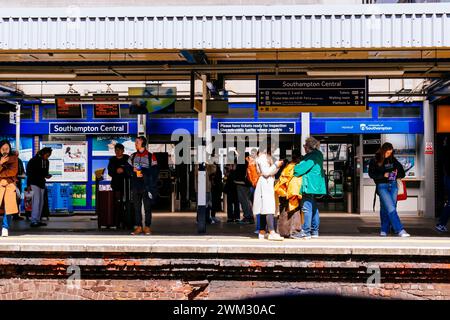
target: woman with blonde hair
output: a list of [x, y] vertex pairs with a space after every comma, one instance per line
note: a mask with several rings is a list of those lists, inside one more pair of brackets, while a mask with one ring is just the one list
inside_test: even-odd
[[268, 152], [261, 152], [256, 161], [256, 165], [259, 176], [254, 195], [253, 204], [253, 211], [254, 215], [260, 214], [259, 239], [265, 239], [266, 226], [269, 232], [268, 240], [281, 241], [285, 239], [275, 232], [275, 226], [274, 217], [276, 210], [275, 196], [274, 189], [275, 176], [279, 169], [284, 163], [284, 161], [274, 161], [271, 155], [270, 148]]

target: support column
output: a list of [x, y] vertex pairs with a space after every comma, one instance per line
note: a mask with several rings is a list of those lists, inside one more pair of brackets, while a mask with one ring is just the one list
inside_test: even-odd
[[20, 138], [21, 120], [21, 104], [16, 102], [16, 151], [19, 152], [20, 152]]
[[[423, 210], [424, 217], [431, 218], [435, 218], [435, 178], [434, 174], [435, 170], [434, 160], [435, 156], [434, 152], [431, 154], [424, 154], [424, 169], [423, 173], [424, 178], [423, 182], [423, 186], [421, 189], [422, 196], [424, 200], [423, 202], [424, 206]], [[424, 120], [424, 137], [423, 146], [419, 152], [425, 153], [425, 148], [427, 144], [431, 144], [434, 151], [434, 106], [430, 104], [428, 100], [425, 100], [423, 104]]]
[[197, 133], [200, 143], [198, 146], [197, 157], [198, 162], [197, 197], [197, 229], [198, 233], [206, 233], [206, 163], [206, 135], [207, 119], [206, 115], [207, 103], [207, 76], [203, 73], [201, 77], [202, 81], [202, 106], [201, 110], [198, 114], [198, 131]]
[[302, 112], [301, 115], [301, 145], [300, 147], [302, 155], [306, 154], [305, 153], [303, 146], [305, 144], [306, 138], [310, 136], [310, 113], [308, 112]]
[[146, 136], [146, 127], [147, 115], [145, 114], [138, 114], [137, 121], [137, 135], [140, 136]]

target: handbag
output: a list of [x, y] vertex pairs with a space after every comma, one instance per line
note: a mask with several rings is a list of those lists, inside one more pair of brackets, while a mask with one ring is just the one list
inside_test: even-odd
[[405, 181], [401, 180], [402, 179], [397, 179], [398, 194], [397, 195], [397, 201], [402, 201], [407, 199], [407, 192], [406, 185]]
[[33, 191], [25, 191], [24, 194], [24, 207], [26, 212], [31, 212], [32, 210], [32, 205]]

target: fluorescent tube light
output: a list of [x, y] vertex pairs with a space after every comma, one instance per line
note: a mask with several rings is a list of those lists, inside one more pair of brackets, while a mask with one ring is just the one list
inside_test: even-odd
[[73, 79], [77, 77], [77, 74], [73, 73], [0, 73], [0, 79], [56, 79], [54, 78], [61, 79]]
[[362, 69], [352, 70], [346, 69], [342, 70], [336, 69], [326, 69], [320, 70], [308, 70], [307, 73], [308, 76], [331, 76], [335, 77], [344, 76], [399, 76], [404, 74], [404, 70], [394, 69], [388, 69], [378, 70], [370, 69], [366, 70]]

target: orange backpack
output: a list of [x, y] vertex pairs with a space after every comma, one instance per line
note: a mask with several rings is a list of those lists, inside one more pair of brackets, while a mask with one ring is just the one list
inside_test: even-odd
[[259, 174], [257, 170], [256, 163], [256, 162], [254, 159], [249, 161], [246, 173], [246, 178], [249, 183], [255, 188], [258, 181], [260, 175]]

